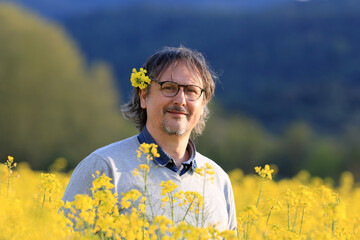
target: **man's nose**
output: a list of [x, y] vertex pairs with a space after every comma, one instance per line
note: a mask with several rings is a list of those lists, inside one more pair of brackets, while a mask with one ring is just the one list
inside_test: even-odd
[[179, 106], [184, 105], [186, 104], [186, 97], [184, 89], [184, 87], [179, 87], [179, 91], [178, 92], [174, 97], [174, 104], [181, 105]]

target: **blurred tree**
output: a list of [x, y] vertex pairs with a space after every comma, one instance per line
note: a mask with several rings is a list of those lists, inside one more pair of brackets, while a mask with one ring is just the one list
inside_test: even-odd
[[304, 162], [308, 155], [310, 146], [314, 143], [314, 137], [312, 131], [309, 126], [305, 123], [301, 122], [297, 122], [289, 126], [284, 132], [279, 143], [277, 151], [273, 160], [274, 163], [277, 164], [280, 170], [280, 176], [291, 176], [295, 174], [302, 169]]
[[360, 182], [360, 115], [359, 113], [357, 121], [355, 121], [347, 126], [345, 132], [344, 131], [343, 143], [345, 151], [344, 152], [344, 164], [346, 164], [346, 170], [350, 171], [354, 174], [356, 181]]
[[339, 147], [337, 142], [332, 139], [323, 138], [317, 142], [316, 145], [311, 146], [308, 158], [303, 166], [313, 175], [321, 177], [330, 177], [334, 179], [338, 179], [340, 175], [344, 170], [345, 161], [343, 161], [343, 155], [341, 147]]
[[254, 167], [264, 163], [265, 158], [270, 154], [276, 143], [266, 131], [255, 121], [244, 116], [240, 116], [226, 115], [218, 105], [213, 112], [217, 112], [209, 119], [204, 134], [196, 140], [199, 151], [212, 158], [226, 170], [228, 171], [236, 168], [240, 168], [247, 172], [252, 172]]
[[134, 129], [129, 128], [120, 116], [118, 97], [113, 85], [114, 81], [109, 67], [103, 63], [97, 63], [87, 69], [82, 56], [62, 28], [55, 24], [47, 22], [20, 8], [10, 4], [0, 4], [0, 155], [4, 160], [7, 155], [14, 155], [18, 161], [28, 161], [35, 169], [44, 169], [58, 157], [64, 157], [70, 160], [70, 167], [74, 167], [77, 162], [96, 148], [131, 134]]
[[360, 103], [360, 69], [357, 64], [360, 60], [360, 31], [354, 31], [360, 24], [360, 1], [353, 0], [332, 1], [309, 1], [303, 4], [296, 1], [289, 1], [285, 4], [263, 11], [247, 11], [237, 8], [212, 10], [208, 8], [194, 9], [187, 9], [169, 5], [143, 4], [100, 10], [92, 13], [80, 14], [65, 18], [62, 22], [90, 60], [101, 58], [113, 64], [122, 91], [127, 94], [131, 90], [126, 74], [131, 70], [131, 66], [141, 66], [144, 56], [148, 56], [164, 45], [177, 46], [184, 44], [205, 53], [207, 58], [216, 71], [220, 71], [223, 88], [216, 89], [216, 95], [228, 112], [249, 115], [255, 118], [274, 133], [282, 133], [293, 121], [305, 121], [318, 133], [340, 134], [343, 126], [352, 118]]

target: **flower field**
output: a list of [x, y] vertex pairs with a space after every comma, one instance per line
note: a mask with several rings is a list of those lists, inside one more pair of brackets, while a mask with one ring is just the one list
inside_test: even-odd
[[[0, 239], [360, 239], [360, 188], [355, 185], [351, 173], [343, 173], [340, 185], [336, 188], [320, 179], [311, 177], [307, 172], [303, 171], [293, 178], [276, 181], [272, 181], [273, 171], [270, 166], [256, 167], [253, 175], [245, 175], [238, 169], [229, 173], [233, 187], [237, 209], [238, 229], [236, 233], [231, 231], [219, 232], [212, 226], [201, 226], [202, 212], [202, 193], [178, 192], [171, 182], [162, 183], [163, 206], [171, 211], [179, 205], [185, 206], [190, 214], [195, 214], [199, 219], [199, 227], [190, 226], [183, 222], [174, 225], [172, 219], [156, 215], [150, 222], [145, 217], [145, 206], [152, 196], [143, 196], [137, 191], [131, 191], [119, 197], [121, 203], [117, 204], [118, 196], [110, 191], [113, 187], [108, 177], [95, 172], [91, 197], [86, 195], [78, 195], [74, 201], [64, 206], [61, 198], [71, 175], [58, 172], [63, 166], [60, 158], [53, 166], [54, 171], [50, 173], [41, 173], [33, 171], [25, 164], [16, 165], [15, 160], [10, 156], [0, 168]], [[211, 167], [198, 170], [198, 174], [203, 174], [207, 184], [211, 184], [212, 174]], [[134, 171], [134, 175], [146, 178], [147, 168], [144, 164], [142, 168]], [[127, 214], [120, 216], [118, 206], [129, 209]], [[69, 218], [64, 217], [64, 211]]]

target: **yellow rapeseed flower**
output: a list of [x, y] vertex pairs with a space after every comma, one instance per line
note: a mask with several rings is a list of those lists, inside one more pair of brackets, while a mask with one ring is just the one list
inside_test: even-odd
[[144, 172], [149, 172], [150, 169], [148, 165], [146, 164], [143, 164], [139, 165], [139, 168]]
[[215, 170], [214, 172], [213, 166], [208, 163], [205, 163], [205, 166], [199, 167], [198, 166], [195, 170], [195, 172], [201, 176], [204, 176], [206, 173], [206, 175], [210, 175], [211, 176], [210, 178], [211, 182], [212, 182], [214, 178], [213, 175], [215, 175]]
[[14, 158], [12, 156], [8, 156], [8, 158], [6, 162], [4, 163], [5, 167], [6, 165], [7, 167], [12, 174], [12, 170], [10, 170], [18, 165], [12, 161], [14, 161]]
[[[165, 216], [171, 216], [172, 221], [167, 220], [164, 216], [160, 216], [154, 221], [156, 214], [150, 215], [152, 191], [147, 194], [144, 188], [144, 197], [139, 193], [133, 192], [119, 200], [116, 194], [112, 193], [111, 185], [112, 179], [106, 177], [98, 171], [94, 174], [94, 178], [102, 178], [95, 181], [91, 196], [85, 195], [77, 195], [74, 201], [65, 204], [61, 201], [61, 197], [69, 180], [70, 176], [65, 174], [56, 173], [56, 177], [52, 174], [34, 172], [24, 164], [19, 164], [19, 172], [23, 178], [12, 182], [9, 195], [6, 194], [6, 184], [9, 176], [13, 177], [8, 167], [15, 168], [14, 157], [8, 156], [0, 169], [0, 238], [7, 239], [72, 239], [180, 239], [188, 240], [197, 239], [266, 239], [270, 240], [285, 239], [345, 239], [354, 240], [360, 237], [360, 201], [360, 189], [358, 183], [351, 179], [337, 187], [324, 183], [324, 179], [311, 177], [309, 173], [302, 174], [306, 177], [295, 177], [291, 179], [282, 179], [276, 182], [269, 182], [261, 197], [261, 204], [257, 206], [253, 202], [258, 192], [258, 179], [252, 175], [245, 175], [237, 171], [229, 174], [231, 179], [236, 204], [238, 220], [238, 237], [231, 231], [220, 232], [213, 226], [208, 226], [202, 222], [202, 209], [206, 220], [208, 211], [201, 194], [197, 193], [176, 191], [171, 184], [163, 183], [166, 199], [170, 208], [161, 210], [166, 212]], [[270, 166], [256, 167], [255, 171], [262, 177], [261, 182], [273, 176]], [[214, 176], [209, 166], [197, 167], [198, 174], [203, 174], [202, 180], [207, 183], [210, 177]], [[148, 146], [143, 149], [152, 156], [156, 155], [152, 147]], [[39, 208], [39, 198], [43, 199], [45, 193], [45, 208]], [[117, 207], [122, 205], [132, 209], [121, 213]], [[191, 218], [197, 223], [192, 226], [187, 223]], [[138, 172], [142, 176], [142, 169], [138, 167]], [[172, 213], [175, 208], [180, 211]], [[64, 209], [58, 210], [61, 205]], [[179, 212], [184, 214], [178, 217]], [[175, 199], [179, 204], [174, 204]]]
[[152, 156], [156, 157], [160, 157], [160, 155], [157, 151], [157, 145], [153, 144], [152, 143], [151, 152]]
[[130, 79], [133, 87], [139, 88], [142, 89], [146, 88], [151, 82], [151, 79], [146, 75], [147, 73], [147, 71], [141, 67], [139, 72], [134, 68]]
[[203, 206], [203, 196], [199, 193], [195, 191], [187, 191], [185, 192], [184, 193], [184, 198], [181, 204], [181, 206], [187, 206], [185, 207], [189, 209], [189, 211], [194, 211], [194, 209], [201, 209]]
[[257, 173], [263, 178], [269, 178], [267, 179], [272, 180], [272, 173], [275, 171], [272, 169], [270, 169], [270, 167], [267, 163], [263, 169], [262, 168], [258, 166], [254, 168], [256, 173]]
[[159, 153], [157, 151], [157, 145], [152, 143], [150, 144], [146, 143], [142, 143], [139, 147], [137, 151], [137, 157], [139, 160], [142, 154], [148, 155], [147, 156], [147, 160], [153, 160], [154, 157], [160, 157]]
[[139, 170], [136, 168], [135, 168], [133, 173], [133, 177], [134, 175], [135, 177], [139, 175]]
[[159, 215], [161, 216], [156, 216], [154, 219], [154, 220], [153, 224], [158, 226], [158, 230], [159, 229], [161, 234], [164, 234], [166, 230], [167, 230], [169, 226], [173, 224], [172, 221], [165, 216], [163, 215]]
[[86, 195], [81, 195], [79, 194], [74, 197], [75, 199], [73, 203], [73, 204], [77, 210], [84, 211], [84, 212], [93, 208], [93, 200], [90, 196]]
[[126, 209], [130, 207], [132, 203], [133, 203], [142, 195], [138, 190], [134, 189], [131, 190], [125, 193], [122, 193], [123, 196], [121, 200], [121, 206]]
[[91, 187], [92, 192], [94, 192], [98, 190], [101, 190], [110, 189], [114, 188], [114, 184], [111, 183], [111, 178], [109, 178], [104, 172], [100, 177], [98, 170], [96, 173], [99, 177], [95, 178], [94, 182], [93, 180], [92, 189]]
[[195, 169], [195, 172], [201, 176], [204, 176], [204, 169], [203, 168], [199, 168], [199, 167]]
[[166, 195], [166, 194], [174, 191], [178, 186], [179, 185], [177, 185], [170, 180], [165, 182], [163, 180], [160, 184], [161, 188], [162, 187], [161, 191], [161, 195]]

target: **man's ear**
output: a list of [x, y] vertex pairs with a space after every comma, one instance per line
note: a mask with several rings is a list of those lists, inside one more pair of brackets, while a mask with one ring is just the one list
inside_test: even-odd
[[145, 89], [140, 89], [139, 92], [140, 104], [141, 108], [146, 109], [147, 105], [147, 100], [146, 102], [147, 98], [148, 90], [147, 88]]

